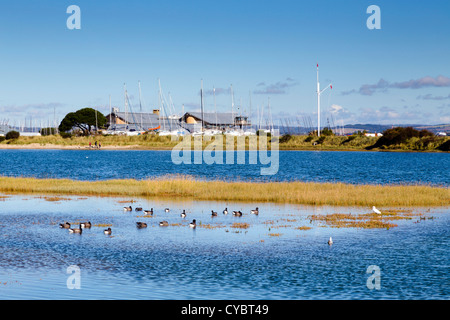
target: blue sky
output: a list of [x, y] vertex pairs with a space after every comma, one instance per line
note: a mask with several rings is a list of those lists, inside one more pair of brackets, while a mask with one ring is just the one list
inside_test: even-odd
[[[250, 114], [249, 100], [251, 95], [252, 119], [257, 122], [257, 108], [264, 108], [264, 114], [268, 114], [267, 105], [269, 97], [273, 119], [302, 119], [306, 116], [317, 124], [316, 63], [320, 64], [320, 80], [322, 88], [332, 81], [334, 87], [322, 95], [322, 126], [331, 115], [338, 124], [363, 123], [394, 124], [422, 123], [427, 124], [450, 123], [450, 1], [440, 1], [298, 1], [152, 1], [22, 0], [8, 1], [0, 0], [0, 122], [6, 119], [12, 125], [27, 120], [46, 121], [61, 120], [66, 113], [88, 106], [97, 108], [107, 114], [110, 94], [113, 106], [124, 109], [123, 84], [127, 85], [134, 109], [138, 110], [138, 81], [141, 81], [144, 110], [149, 111], [158, 105], [158, 78], [166, 95], [170, 92], [177, 111], [197, 111], [200, 105], [199, 91], [202, 78], [206, 94], [216, 87], [217, 111], [231, 112], [229, 86], [233, 85], [236, 108], [241, 105], [240, 112]], [[74, 4], [81, 8], [81, 30], [70, 30], [66, 27], [67, 7]], [[381, 30], [369, 30], [366, 25], [368, 5], [377, 4], [381, 10]], [[205, 109], [214, 111], [212, 95], [205, 94]]]

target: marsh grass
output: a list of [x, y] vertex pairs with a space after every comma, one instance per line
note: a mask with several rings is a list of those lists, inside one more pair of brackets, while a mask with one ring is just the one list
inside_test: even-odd
[[413, 217], [420, 218], [424, 215], [420, 213], [414, 214], [414, 213], [405, 211], [401, 212], [390, 211], [385, 214], [379, 215], [373, 213], [365, 214], [350, 214], [336, 213], [324, 215], [312, 215], [308, 217], [311, 221], [317, 221], [326, 226], [337, 228], [361, 228], [365, 229], [382, 228], [388, 229], [393, 227], [397, 227], [398, 225], [391, 222], [401, 220], [411, 220]]
[[229, 182], [216, 180], [212, 181], [199, 180], [188, 176], [171, 176], [145, 180], [135, 180], [131, 179], [96, 181], [83, 181], [64, 179], [47, 179], [4, 177], [0, 177], [0, 192], [4, 194], [10, 193], [19, 194], [33, 194], [59, 196], [69, 195], [84, 196], [95, 196], [161, 198], [178, 198], [209, 201], [252, 202], [261, 203], [266, 202], [314, 205], [351, 206], [403, 207], [420, 206], [447, 206], [450, 202], [450, 192], [449, 188], [420, 185], [355, 185], [339, 183], [273, 182], [260, 183], [256, 182]]

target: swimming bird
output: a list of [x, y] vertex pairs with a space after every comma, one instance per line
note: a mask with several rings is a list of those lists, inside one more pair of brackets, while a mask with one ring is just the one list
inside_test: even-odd
[[146, 228], [147, 226], [147, 224], [143, 222], [136, 222], [137, 228]]
[[244, 214], [240, 211], [233, 211], [233, 215], [235, 216], [239, 216], [239, 217], [243, 215]]
[[108, 227], [108, 228], [104, 230], [104, 234], [107, 235], [111, 235], [112, 231], [110, 227]]
[[159, 225], [164, 227], [169, 225], [167, 221], [161, 221], [159, 224]]
[[255, 210], [251, 210], [251, 213], [257, 215], [259, 214], [259, 210], [257, 206]]
[[142, 207], [137, 207], [136, 206], [135, 211], [142, 211]]
[[332, 237], [330, 237], [327, 243], [330, 245], [334, 244], [333, 243]]
[[79, 228], [71, 228], [69, 229], [69, 233], [73, 233], [82, 234], [82, 229], [81, 227]]
[[65, 223], [61, 223], [60, 225], [60, 229], [61, 228], [69, 229], [70, 227], [70, 223], [66, 222]]
[[144, 210], [144, 214], [147, 215], [153, 215], [153, 208], [150, 209], [152, 210]]
[[88, 222], [84, 222], [80, 223], [80, 227], [83, 228], [91, 228], [92, 225], [90, 221]]
[[226, 207], [223, 211], [223, 214], [226, 215], [228, 214], [228, 211]]
[[171, 210], [169, 208], [165, 208], [165, 212], [167, 213]]
[[373, 211], [374, 212], [377, 214], [381, 214], [381, 213], [374, 205], [372, 209]]
[[214, 210], [211, 210], [212, 214], [211, 215], [212, 217], [217, 216], [217, 212], [213, 211]]
[[132, 211], [132, 207], [130, 206], [126, 207], [122, 207], [124, 208], [124, 211]]
[[196, 220], [194, 219], [189, 225], [190, 228], [196, 228]]
[[185, 210], [183, 208], [183, 211], [180, 216], [183, 218], [187, 217], [186, 216]]

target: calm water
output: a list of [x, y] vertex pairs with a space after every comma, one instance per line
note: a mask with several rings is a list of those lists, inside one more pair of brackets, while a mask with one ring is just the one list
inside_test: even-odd
[[[309, 221], [308, 215], [330, 213], [368, 213], [371, 209], [316, 207], [264, 204], [259, 206], [260, 216], [247, 214], [254, 205], [248, 204], [216, 202], [167, 202], [144, 200], [132, 203], [118, 202], [131, 199], [69, 197], [65, 200], [55, 201], [36, 196], [9, 196], [0, 200], [0, 299], [448, 299], [450, 295], [449, 236], [450, 208], [439, 208], [427, 213], [425, 209], [414, 210], [437, 218], [416, 223], [412, 220], [398, 221], [398, 227], [387, 230], [340, 229], [323, 227]], [[72, 234], [58, 226], [61, 222], [87, 221], [97, 224], [112, 224], [113, 236], [105, 236], [100, 226], [85, 230], [82, 235]], [[369, 275], [365, 272], [370, 265], [378, 265], [381, 271], [380, 290], [369, 290], [366, 285]], [[67, 289], [67, 269], [71, 264], [80, 267], [80, 289]], [[139, 217], [139, 212], [124, 213], [122, 206], [129, 205], [155, 209], [154, 218]], [[225, 206], [232, 210], [242, 210], [245, 214], [240, 218], [220, 213]], [[230, 228], [233, 222], [249, 223], [249, 229]], [[135, 225], [136, 221], [148, 222], [148, 228], [138, 230]], [[189, 228], [188, 224], [194, 218], [200, 225], [194, 230]], [[173, 226], [159, 227], [160, 220], [167, 220]], [[217, 218], [210, 217], [211, 208], [220, 212]], [[182, 209], [186, 209], [187, 216], [184, 220], [179, 215]], [[331, 235], [335, 241], [331, 247], [326, 242]], [[297, 230], [298, 226], [311, 226], [310, 230]], [[162, 210], [167, 206], [171, 208], [170, 214]]]
[[[289, 181], [293, 180], [325, 182], [342, 182], [358, 184], [401, 183], [413, 184], [417, 183], [448, 186], [450, 179], [450, 154], [441, 153], [360, 152], [279, 151], [279, 169], [277, 174], [269, 176], [261, 176], [260, 169], [271, 165], [254, 164], [250, 165], [248, 152], [246, 153], [245, 164], [217, 164], [212, 165], [200, 164], [174, 164], [171, 159], [171, 151], [134, 151], [50, 150], [0, 150], [0, 175], [9, 176], [29, 176], [41, 178], [68, 178], [82, 180], [94, 180], [124, 178], [142, 179], [170, 174], [192, 175], [198, 178], [234, 180], [260, 180]], [[238, 157], [234, 154], [236, 163]]]

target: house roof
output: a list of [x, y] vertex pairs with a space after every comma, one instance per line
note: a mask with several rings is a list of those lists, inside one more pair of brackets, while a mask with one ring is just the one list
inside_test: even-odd
[[[203, 121], [206, 123], [210, 124], [229, 125], [234, 125], [234, 119], [236, 115], [233, 117], [232, 113], [210, 113], [204, 112], [203, 115]], [[182, 117], [185, 119], [189, 116], [191, 116], [201, 121], [202, 117], [202, 113], [200, 112], [188, 112]]]

